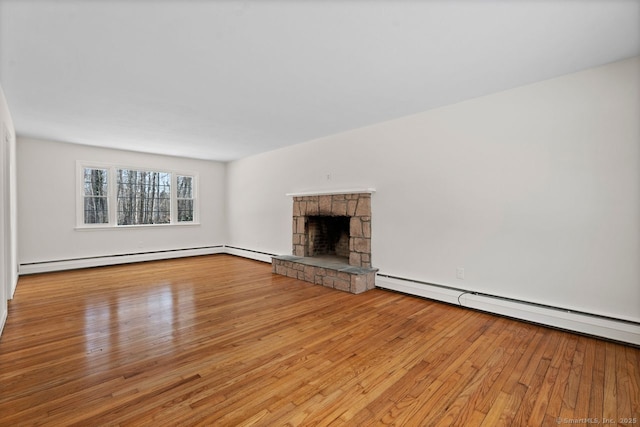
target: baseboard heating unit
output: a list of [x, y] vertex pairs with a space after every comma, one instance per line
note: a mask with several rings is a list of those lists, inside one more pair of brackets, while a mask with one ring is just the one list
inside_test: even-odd
[[426, 283], [379, 273], [376, 278], [376, 287], [392, 290], [487, 312], [556, 328], [640, 346], [640, 323], [570, 310], [496, 296], [471, 292], [451, 287]]
[[206, 255], [221, 253], [226, 253], [224, 245], [155, 251], [135, 253], [87, 257], [39, 262], [19, 264], [19, 274], [30, 274], [94, 267], [138, 262], [158, 260], [183, 257]]

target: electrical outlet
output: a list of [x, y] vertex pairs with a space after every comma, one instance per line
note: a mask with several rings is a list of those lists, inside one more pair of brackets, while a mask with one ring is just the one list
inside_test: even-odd
[[459, 267], [457, 268], [456, 269], [456, 275], [457, 279], [459, 279], [464, 280], [465, 272], [464, 268], [463, 267]]

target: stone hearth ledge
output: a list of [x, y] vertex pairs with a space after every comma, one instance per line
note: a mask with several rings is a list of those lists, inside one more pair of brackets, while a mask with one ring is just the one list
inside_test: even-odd
[[366, 291], [375, 288], [375, 276], [378, 269], [369, 267], [359, 267], [350, 265], [336, 260], [310, 257], [303, 257], [287, 255], [278, 256], [272, 257], [272, 269], [273, 273], [340, 290], [358, 294]]

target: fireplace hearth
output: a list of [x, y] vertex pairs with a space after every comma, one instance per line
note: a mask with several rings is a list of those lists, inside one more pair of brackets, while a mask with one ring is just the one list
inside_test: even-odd
[[371, 267], [371, 191], [361, 192], [294, 196], [292, 225], [293, 229], [292, 256], [286, 255], [273, 258], [273, 272], [317, 284], [355, 293], [360, 293], [375, 287], [375, 274], [378, 270]]

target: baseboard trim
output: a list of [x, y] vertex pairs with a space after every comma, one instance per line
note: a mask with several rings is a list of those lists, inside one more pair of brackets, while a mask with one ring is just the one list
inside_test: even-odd
[[9, 294], [7, 297], [8, 300], [12, 300], [14, 296], [17, 287], [19, 275], [18, 270], [17, 268], [14, 274], [11, 279], [12, 280], [11, 285], [9, 290]]
[[222, 245], [193, 248], [134, 253], [79, 258], [39, 262], [20, 264], [19, 269], [19, 274], [24, 275], [59, 271], [122, 264], [193, 256], [217, 254], [228, 254], [269, 263], [271, 263], [271, 259], [275, 254], [238, 247]]
[[470, 292], [450, 287], [430, 284], [394, 277], [379, 274], [376, 278], [376, 287], [392, 290], [487, 312], [551, 327], [630, 344], [640, 346], [640, 324], [634, 322], [567, 310], [562, 308], [552, 307], [494, 296]]
[[2, 313], [2, 317], [0, 320], [0, 338], [2, 335], [3, 331], [6, 321], [8, 318], [8, 307], [4, 307], [6, 308], [4, 312]]
[[264, 262], [271, 263], [272, 259], [276, 254], [269, 253], [265, 252], [225, 245], [225, 253], [242, 257], [255, 260]]
[[158, 251], [124, 254], [90, 257], [20, 264], [19, 269], [19, 274], [23, 275], [85, 268], [158, 260], [194, 256], [226, 253], [224, 245], [212, 246], [193, 248]]

